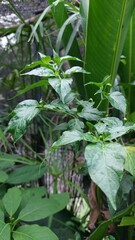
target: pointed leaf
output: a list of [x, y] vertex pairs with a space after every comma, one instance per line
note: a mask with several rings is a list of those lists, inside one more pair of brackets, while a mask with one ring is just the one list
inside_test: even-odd
[[37, 68], [33, 70], [32, 70], [29, 72], [22, 74], [23, 75], [32, 75], [42, 77], [48, 77], [55, 76], [54, 72], [50, 69], [44, 67], [41, 67]]
[[96, 124], [95, 125], [96, 131], [97, 129], [98, 134], [106, 134], [105, 140], [108, 141], [109, 139], [109, 141], [117, 138], [125, 134], [130, 131], [135, 129], [135, 124], [131, 124], [131, 125], [127, 123], [124, 125], [123, 126], [123, 122], [117, 118], [113, 117], [109, 117], [101, 119], [101, 122], [99, 122]]
[[69, 201], [69, 194], [67, 193], [63, 193], [59, 194], [53, 195], [48, 199], [46, 198], [39, 199], [39, 197], [32, 197], [26, 206], [21, 211], [19, 214], [18, 219], [22, 220], [23, 221], [29, 222], [38, 220], [43, 219], [56, 213], [57, 212], [61, 211], [64, 207], [65, 208]]
[[120, 182], [122, 178], [123, 174], [124, 162], [126, 155], [125, 148], [121, 145], [117, 143], [112, 143], [106, 144], [96, 143], [98, 144], [88, 145], [85, 150], [85, 156], [87, 163], [88, 169], [90, 176], [92, 179], [101, 189], [106, 195], [111, 203], [114, 209], [116, 209], [116, 195], [120, 185]]
[[71, 93], [71, 89], [70, 85], [71, 85], [73, 80], [69, 78], [70, 79], [62, 79], [62, 80], [55, 78], [50, 79], [48, 80], [50, 85], [52, 86], [59, 95], [62, 102], [65, 103], [66, 99], [66, 96], [70, 95], [68, 94]]
[[83, 61], [78, 58], [73, 56], [67, 55], [65, 56], [64, 56], [60, 58], [60, 62], [61, 64], [67, 61], [81, 61], [81, 62]]
[[15, 187], [8, 189], [7, 193], [4, 195], [3, 202], [5, 208], [10, 217], [12, 217], [17, 210], [21, 202], [22, 197], [21, 196], [21, 190], [20, 192], [19, 188]]
[[29, 85], [21, 90], [19, 90], [17, 94], [12, 98], [14, 98], [23, 94], [35, 88], [44, 86], [48, 85], [48, 81], [46, 80], [42, 80], [40, 81], [39, 81], [35, 83]]
[[13, 116], [10, 121], [8, 125], [8, 130], [13, 136], [15, 142], [20, 138], [22, 137], [25, 132], [27, 127], [31, 121], [40, 111], [39, 107], [39, 103], [35, 100], [34, 100], [28, 99], [30, 100], [25, 100], [18, 104], [12, 113]]
[[87, 120], [92, 121], [97, 121], [102, 117], [103, 113], [98, 110], [98, 109], [93, 107], [93, 103], [86, 101], [80, 101], [80, 106], [82, 106], [82, 109], [79, 113], [78, 111], [78, 116]]
[[34, 166], [21, 166], [21, 167], [16, 169], [12, 172], [9, 174], [7, 182], [11, 184], [18, 184], [25, 183], [35, 180], [39, 179], [47, 170], [47, 168], [39, 165], [34, 165], [36, 166], [32, 165]]
[[71, 131], [67, 131], [63, 132], [62, 136], [60, 137], [58, 141], [54, 142], [51, 148], [53, 150], [61, 146], [73, 143], [77, 141], [79, 141], [83, 140], [83, 133], [77, 130], [73, 130]]
[[134, 176], [135, 179], [135, 147], [131, 146], [127, 146], [126, 148], [127, 154], [125, 162], [125, 170], [129, 172], [132, 176]]
[[0, 221], [0, 239], [3, 240], [10, 240], [10, 225], [8, 224], [3, 223], [5, 222]]
[[8, 174], [7, 176], [6, 172], [2, 171], [0, 171], [0, 183], [4, 183], [8, 178]]
[[124, 115], [125, 117], [126, 111], [126, 100], [122, 93], [121, 93], [117, 91], [116, 92], [112, 92], [109, 96], [108, 99], [112, 106], [117, 109], [121, 111]]
[[122, 226], [120, 227], [125, 226], [134, 226], [135, 224], [135, 217], [133, 216], [125, 216], [127, 217], [123, 217], [121, 221], [119, 226]]
[[[68, 18], [68, 14], [66, 9], [64, 5], [64, 0], [63, 2], [58, 4], [57, 7], [52, 8], [52, 12], [54, 17], [54, 19], [58, 28], [58, 30], [60, 30], [64, 23]], [[79, 59], [82, 59], [77, 38], [74, 38], [74, 40], [72, 44], [70, 49], [69, 50], [69, 55], [76, 57]], [[72, 25], [70, 24], [68, 25], [67, 25], [62, 37], [62, 40], [64, 48], [66, 49], [68, 43], [71, 35], [72, 35], [73, 29]], [[74, 76], [77, 87], [80, 94], [85, 97], [84, 87], [82, 75], [81, 73], [79, 74], [78, 72], [78, 74]], [[78, 65], [81, 67], [83, 65], [81, 61], [79, 63], [77, 59], [77, 61], [70, 61], [71, 68], [72, 67]], [[56, 0], [48, 0], [49, 5], [51, 5]], [[60, 14], [61, 12], [61, 16], [60, 18]]]
[[72, 75], [74, 73], [82, 73], [89, 74], [89, 72], [86, 72], [82, 67], [76, 66], [74, 67], [73, 67], [65, 71], [65, 74], [68, 75]]
[[70, 131], [67, 131], [63, 132], [62, 136], [55, 142], [53, 144], [50, 150], [50, 152], [60, 147], [61, 146], [73, 143], [79, 141], [83, 140], [91, 142], [95, 142], [93, 143], [97, 142], [97, 141], [96, 137], [92, 135], [88, 132], [89, 133], [84, 133], [81, 131], [79, 131], [75, 129], [74, 129]]
[[15, 230], [13, 234], [13, 239], [16, 240], [44, 240], [42, 239], [47, 240], [58, 240], [58, 237], [47, 227], [42, 227], [38, 225], [34, 224], [36, 225], [28, 225], [22, 226], [17, 229], [16, 228], [16, 232]]

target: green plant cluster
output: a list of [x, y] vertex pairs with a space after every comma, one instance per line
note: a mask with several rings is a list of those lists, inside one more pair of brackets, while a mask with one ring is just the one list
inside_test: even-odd
[[[135, 26], [135, 0], [115, 0], [111, 1], [81, 0], [79, 5], [75, 5], [71, 1], [57, 0], [48, 0], [48, 6], [41, 14], [34, 24], [28, 24], [23, 21], [18, 28], [16, 35], [20, 40], [28, 28], [27, 37], [29, 50], [27, 61], [32, 63], [26, 65], [22, 55], [22, 64], [21, 78], [32, 79], [31, 84], [24, 84], [14, 97], [16, 97], [38, 88], [52, 89], [54, 96], [53, 102], [43, 96], [39, 101], [31, 97], [20, 102], [11, 113], [9, 122], [5, 134], [10, 133], [16, 143], [25, 133], [32, 120], [43, 113], [46, 117], [49, 112], [66, 116], [67, 121], [57, 126], [61, 133], [60, 137], [52, 144], [46, 157], [60, 147], [77, 143], [85, 159], [90, 180], [96, 184], [96, 196], [99, 205], [102, 209], [102, 199], [105, 199], [105, 206], [110, 214], [106, 221], [102, 221], [101, 215], [95, 219], [96, 225], [94, 232], [88, 232], [88, 240], [123, 240], [124, 236], [129, 240], [133, 240], [135, 236], [134, 228], [135, 222], [135, 210], [134, 187], [135, 169], [134, 165], [135, 153], [134, 141], [135, 119], [134, 88], [135, 66]], [[65, 207], [69, 200], [68, 193], [53, 194], [48, 200], [44, 188], [28, 188], [31, 181], [38, 179], [48, 171], [46, 159], [40, 158], [43, 163], [11, 154], [0, 154], [0, 176], [1, 188], [4, 184], [4, 190], [1, 194], [0, 207], [0, 237], [5, 240], [16, 239], [28, 240], [51, 239], [59, 239], [48, 227], [38, 225], [32, 222], [51, 216]], [[44, 39], [43, 21], [51, 12], [58, 32], [55, 47], [51, 38], [47, 37], [52, 56], [47, 54]], [[36, 40], [40, 59], [36, 61], [31, 61], [31, 42]], [[0, 137], [6, 150], [7, 140], [0, 129]], [[108, 230], [110, 225], [115, 225], [116, 229], [110, 234]], [[82, 236], [77, 232], [73, 239], [80, 240]], [[61, 57], [61, 45], [64, 49], [64, 53]], [[33, 82], [33, 76], [39, 80]], [[80, 232], [85, 232], [83, 225]], [[21, 166], [17, 167], [17, 163], [21, 163]], [[29, 72], [22, 73], [30, 68]], [[82, 238], [86, 240], [85, 233]], [[50, 30], [53, 25], [49, 24]], [[93, 210], [91, 205], [91, 214]]]

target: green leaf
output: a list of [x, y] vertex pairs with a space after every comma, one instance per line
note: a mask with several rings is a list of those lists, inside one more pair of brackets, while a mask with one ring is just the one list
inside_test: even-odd
[[91, 237], [87, 239], [90, 240], [97, 240], [101, 239], [105, 236], [108, 229], [108, 227], [112, 222], [116, 222], [116, 223], [120, 220], [121, 220], [122, 217], [130, 213], [131, 212], [133, 207], [134, 207], [135, 203], [133, 203], [130, 205], [125, 209], [116, 214], [110, 219], [101, 223], [96, 229], [90, 236]]
[[30, 68], [34, 68], [41, 65], [41, 61], [37, 61], [33, 62], [27, 65], [23, 68], [24, 69], [20, 71], [23, 72], [25, 70], [26, 70]]
[[135, 147], [131, 146], [127, 146], [126, 149], [127, 153], [125, 163], [125, 170], [129, 172], [132, 176], [134, 176], [135, 179]]
[[33, 165], [33, 161], [31, 160], [16, 154], [10, 154], [4, 153], [0, 153], [0, 168], [3, 169], [8, 168], [13, 166], [15, 162], [18, 163], [22, 163], [30, 165]]
[[117, 91], [114, 91], [116, 92], [112, 92], [109, 96], [108, 99], [112, 106], [117, 109], [121, 111], [124, 115], [125, 117], [126, 111], [126, 100], [122, 93]]
[[59, 112], [64, 113], [71, 115], [74, 115], [75, 113], [75, 111], [71, 109], [67, 106], [68, 105], [63, 103], [58, 99], [53, 101], [49, 104], [45, 104], [44, 107], [44, 109], [51, 110]]
[[86, 36], [86, 24], [88, 20], [88, 16], [89, 4], [89, 0], [84, 0], [86, 1], [82, 0], [81, 0], [80, 11], [82, 23], [83, 30]]
[[3, 199], [3, 203], [6, 210], [10, 217], [12, 217], [14, 215], [18, 208], [21, 202], [22, 197], [21, 196], [21, 192], [19, 188], [15, 187], [9, 189], [8, 190]]
[[73, 130], [71, 131], [67, 131], [63, 132], [62, 136], [55, 142], [53, 144], [51, 148], [53, 150], [61, 146], [73, 143], [77, 141], [79, 141], [83, 140], [83, 133], [77, 130]]
[[[68, 14], [66, 9], [64, 5], [64, 2], [57, 4], [57, 7], [52, 8], [52, 11], [58, 30], [60, 30], [64, 23], [68, 18]], [[77, 38], [74, 38], [73, 42], [70, 49], [69, 50], [69, 55], [76, 57], [79, 59], [82, 59]], [[73, 26], [70, 24], [68, 25], [67, 25], [62, 37], [62, 40], [64, 48], [66, 49], [67, 46], [70, 38], [72, 34], [73, 30]], [[82, 74], [80, 73], [81, 74], [77, 74], [74, 76], [77, 87], [80, 94], [85, 97], [85, 94]], [[70, 61], [71, 68], [72, 67], [78, 65], [81, 67], [82, 67], [82, 62], [75, 61]], [[54, 0], [48, 0], [48, 2], [51, 6], [51, 4], [56, 1]], [[61, 16], [60, 18], [60, 14], [61, 12]]]
[[36, 180], [38, 179], [46, 172], [47, 168], [39, 165], [34, 165], [36, 166], [32, 165], [34, 166], [22, 166], [19, 168], [14, 169], [14, 171], [10, 173], [8, 178], [7, 182], [11, 184], [17, 184], [26, 183], [30, 181]]
[[75, 119], [71, 119], [68, 123], [68, 127], [70, 130], [74, 130], [83, 131], [84, 127], [84, 123], [78, 119], [77, 118]]
[[125, 134], [130, 131], [135, 129], [135, 124], [131, 124], [131, 125], [127, 123], [124, 125], [123, 126], [123, 122], [117, 118], [113, 117], [109, 117], [101, 119], [102, 122], [97, 122], [99, 123], [95, 124], [95, 127], [99, 135], [100, 134], [104, 134], [106, 135], [104, 139], [107, 141], [109, 141], [117, 138]]
[[63, 193], [59, 194], [53, 195], [48, 199], [44, 198], [40, 199], [39, 197], [32, 197], [24, 209], [23, 208], [19, 214], [18, 219], [24, 221], [29, 222], [38, 220], [43, 219], [56, 213], [60, 211], [64, 208], [65, 208], [69, 201], [69, 194], [67, 193]]
[[133, 216], [125, 216], [127, 217], [123, 217], [121, 221], [119, 226], [123, 227], [124, 226], [134, 226], [135, 224], [135, 217]]
[[66, 96], [70, 94], [68, 93], [71, 93], [71, 89], [70, 85], [71, 85], [73, 80], [71, 78], [67, 79], [60, 79], [62, 80], [55, 78], [50, 79], [48, 80], [49, 84], [53, 87], [60, 97], [61, 100], [64, 104], [66, 101]]
[[91, 102], [85, 101], [81, 101], [79, 102], [82, 109], [80, 109], [82, 110], [78, 112], [78, 116], [87, 120], [92, 121], [97, 121], [102, 117], [103, 113], [98, 110], [97, 108], [93, 108], [93, 103]]
[[16, 240], [44, 240], [42, 239], [47, 240], [58, 240], [58, 238], [48, 227], [44, 227], [34, 224], [36, 225], [28, 225], [22, 226], [17, 229], [13, 233], [13, 239]]
[[[111, 75], [111, 81], [112, 85], [113, 85], [117, 72], [121, 54], [122, 54], [123, 47], [128, 29], [130, 21], [135, 5], [134, 0], [122, 0], [116, 1], [118, 0], [108, 1], [109, 0], [98, 1], [92, 0], [89, 5], [87, 26], [86, 43], [85, 70], [92, 73], [89, 75], [84, 75], [84, 82], [87, 83], [90, 81], [97, 82], [101, 82], [103, 78], [107, 75]], [[96, 87], [92, 85], [88, 85], [86, 89], [88, 97], [93, 98], [95, 103], [98, 104], [100, 100], [100, 96], [98, 97], [94, 95], [96, 91]], [[105, 110], [107, 106], [106, 101], [103, 109]]]
[[42, 77], [51, 77], [56, 75], [54, 73], [51, 69], [43, 67], [39, 67], [39, 68], [34, 69], [29, 72], [22, 74], [23, 75], [32, 75]]
[[8, 178], [8, 174], [7, 176], [6, 172], [2, 171], [0, 171], [0, 183], [4, 183]]
[[125, 58], [126, 64], [124, 64], [120, 63], [119, 70], [119, 74], [121, 79], [121, 83], [127, 84], [128, 88], [124, 89], [126, 91], [124, 91], [125, 93], [128, 105], [128, 115], [135, 111], [134, 97], [135, 93], [134, 86], [131, 84], [134, 84], [135, 76], [135, 11], [134, 11], [130, 21], [130, 24], [126, 38], [122, 54], [126, 57]]
[[29, 85], [21, 90], [19, 90], [17, 94], [12, 98], [14, 98], [23, 94], [35, 88], [44, 86], [48, 85], [48, 81], [46, 80], [42, 80], [40, 81], [39, 81], [30, 85]]
[[45, 197], [46, 193], [45, 187], [44, 186], [42, 187], [34, 187], [28, 188], [30, 187], [23, 189], [21, 189], [22, 195], [22, 200], [20, 206], [19, 210], [20, 209], [22, 210], [28, 203], [31, 199], [31, 198], [35, 197], [33, 198], [37, 197], [35, 198], [40, 199], [43, 197]]
[[61, 57], [60, 60], [60, 64], [62, 64], [67, 61], [78, 61], [82, 62], [82, 60], [76, 57], [68, 55]]
[[8, 224], [3, 223], [5, 222], [0, 221], [0, 239], [3, 240], [10, 240], [10, 225]]
[[73, 143], [79, 141], [83, 140], [91, 142], [95, 142], [93, 143], [97, 142], [97, 141], [96, 137], [92, 135], [88, 132], [89, 133], [84, 133], [81, 131], [79, 131], [75, 129], [74, 130], [68, 131], [63, 132], [63, 133], [59, 139], [55, 142], [53, 144], [50, 150], [50, 152], [60, 147], [61, 146]]
[[120, 184], [123, 174], [124, 162], [126, 155], [125, 148], [121, 145], [117, 143], [112, 143], [106, 144], [96, 143], [98, 144], [88, 145], [85, 150], [85, 157], [87, 162], [88, 170], [89, 174], [92, 179], [101, 189], [106, 195], [111, 203], [114, 209], [116, 209], [116, 195], [119, 188]]
[[30, 123], [33, 118], [40, 112], [39, 105], [39, 103], [35, 100], [31, 100], [30, 98], [29, 100], [25, 100], [19, 103], [13, 111], [12, 114], [13, 117], [11, 119], [8, 125], [8, 130], [13, 136], [15, 142], [21, 138], [25, 132], [27, 127]]
[[68, 75], [72, 75], [74, 73], [80, 73], [91, 74], [83, 69], [84, 68], [77, 66], [75, 66], [65, 71], [64, 74]]
[[2, 209], [0, 207], [0, 223], [1, 221], [4, 222], [4, 213]]

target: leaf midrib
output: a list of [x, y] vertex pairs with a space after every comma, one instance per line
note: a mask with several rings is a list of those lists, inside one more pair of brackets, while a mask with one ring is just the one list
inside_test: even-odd
[[111, 70], [111, 74], [110, 74], [112, 79], [112, 83], [113, 82], [116, 76], [115, 75], [115, 70], [117, 59], [119, 48], [119, 47], [121, 43], [121, 39], [122, 33], [123, 27], [122, 29], [123, 22], [125, 15], [127, 3], [128, 0], [125, 1], [125, 0], [123, 2], [123, 3], [120, 19], [120, 21], [117, 33], [116, 40], [116, 48], [114, 52], [112, 63]]

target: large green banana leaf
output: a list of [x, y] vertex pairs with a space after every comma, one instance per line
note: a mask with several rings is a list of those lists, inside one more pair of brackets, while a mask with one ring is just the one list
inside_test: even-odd
[[[109, 81], [113, 84], [117, 73], [119, 62], [128, 29], [130, 21], [133, 11], [135, 4], [135, 0], [104, 0], [100, 1], [94, 0], [90, 0], [88, 16], [86, 35], [86, 42], [85, 65], [85, 70], [92, 73], [89, 75], [84, 75], [84, 82], [87, 83], [91, 81], [94, 82], [101, 82], [105, 76], [109, 75], [111, 80]], [[97, 89], [92, 85], [87, 85], [86, 89], [88, 97], [92, 97], [98, 105], [99, 99], [94, 94]]]
[[125, 65], [121, 63], [119, 68], [119, 72], [121, 79], [121, 83], [123, 83], [123, 87], [124, 87], [127, 99], [128, 107], [128, 115], [130, 115], [130, 113], [135, 112], [135, 73], [135, 10], [134, 12], [130, 22], [130, 26], [128, 32], [124, 46], [123, 53], [123, 57], [124, 55], [126, 63]]
[[[64, 5], [64, 2], [60, 2], [57, 6], [57, 7], [52, 8], [52, 10], [53, 16], [57, 26], [58, 30], [60, 30], [63, 25], [68, 18], [68, 15], [66, 9]], [[81, 59], [82, 58], [81, 55], [77, 39], [75, 38], [69, 50], [68, 54], [72, 56], [74, 56]], [[77, 73], [76, 76], [74, 76], [78, 90], [82, 97], [85, 97], [85, 91], [83, 82], [83, 78], [82, 74]], [[62, 41], [65, 49], [69, 41], [73, 31], [73, 28], [71, 24], [67, 25], [63, 35], [62, 37]], [[71, 66], [75, 66], [77, 65], [82, 66], [82, 62], [71, 61], [70, 64]], [[48, 4], [51, 5], [56, 0], [48, 0]]]

